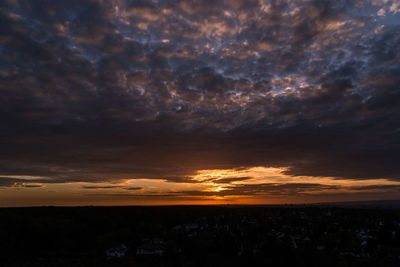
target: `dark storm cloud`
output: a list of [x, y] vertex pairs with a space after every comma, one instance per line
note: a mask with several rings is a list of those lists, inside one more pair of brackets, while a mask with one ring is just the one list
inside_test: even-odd
[[236, 182], [243, 181], [251, 179], [251, 177], [235, 177], [231, 178], [224, 178], [212, 181], [215, 183], [222, 184], [229, 184], [233, 182]]
[[0, 177], [0, 190], [1, 188], [14, 187], [25, 187], [30, 188], [43, 187], [43, 185], [36, 183], [40, 183], [44, 181], [40, 179], [35, 179], [29, 180], [17, 178], [4, 177]]
[[21, 184], [17, 186], [19, 186], [29, 188], [39, 188], [43, 187], [43, 185], [37, 184]]
[[370, 190], [381, 190], [387, 192], [393, 191], [395, 192], [400, 191], [400, 186], [398, 185], [373, 185], [369, 186], [365, 186], [351, 187], [352, 190], [357, 190], [361, 191]]
[[[193, 199], [204, 197], [215, 197], [238, 196], [256, 196], [260, 197], [271, 196], [301, 196], [313, 194], [328, 190], [332, 192], [341, 188], [340, 186], [336, 186], [319, 184], [309, 184], [301, 183], [285, 184], [269, 183], [267, 184], [245, 184], [231, 185], [219, 191], [210, 191], [192, 190], [178, 191], [166, 193], [150, 192], [150, 194], [137, 194], [115, 193], [105, 194], [101, 193], [91, 194], [89, 195], [113, 196], [137, 198], [156, 197], [168, 197], [189, 199], [187, 197], [193, 197]], [[369, 188], [364, 190], [370, 190]]]
[[117, 188], [121, 188], [121, 186], [82, 186], [82, 188], [87, 189], [108, 189]]
[[[35, 1], [2, 0], [0, 8], [0, 175], [26, 175], [48, 177], [42, 182], [106, 182], [134, 178], [159, 178], [177, 182], [191, 181], [188, 177], [200, 169], [233, 168], [259, 166], [289, 166], [287, 173], [294, 175], [327, 176], [356, 179], [383, 178], [399, 180], [400, 122], [400, 22], [394, 1], [229, 1]], [[2, 184], [15, 183], [5, 178], [0, 178]]]
[[6, 177], [1, 177], [0, 180], [0, 187], [11, 187], [18, 183], [19, 182], [21, 182], [21, 179], [10, 178]]
[[118, 188], [120, 189], [136, 191], [136, 190], [140, 190], [143, 188], [141, 187], [134, 187], [118, 186], [82, 186], [83, 189], [114, 189]]
[[301, 184], [297, 183], [291, 184], [285, 184], [270, 183], [266, 184], [247, 184], [231, 185], [220, 191], [205, 191], [191, 190], [172, 192], [166, 194], [162, 194], [155, 192], [151, 194], [106, 194], [110, 196], [143, 197], [157, 196], [162, 197], [181, 197], [186, 199], [188, 197], [220, 196], [260, 196], [258, 197], [267, 196], [297, 196], [311, 194], [316, 192], [320, 193], [323, 190], [329, 190], [332, 192], [341, 188], [342, 187], [337, 186], [318, 184]]
[[277, 196], [286, 196], [305, 195], [314, 192], [319, 192], [322, 190], [336, 190], [341, 188], [337, 186], [318, 184], [300, 184], [296, 183], [290, 184], [283, 184], [269, 183], [267, 184], [253, 184], [233, 185], [223, 190], [217, 192], [203, 191], [186, 191], [180, 192], [180, 194], [192, 196], [254, 196], [276, 195]]
[[136, 190], [140, 190], [143, 188], [141, 187], [125, 187], [122, 189], [136, 191]]

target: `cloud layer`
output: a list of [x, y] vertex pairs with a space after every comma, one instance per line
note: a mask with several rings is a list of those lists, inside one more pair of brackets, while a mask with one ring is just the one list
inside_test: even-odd
[[[286, 167], [286, 174], [294, 176], [319, 176], [346, 179], [372, 179], [381, 178], [400, 181], [400, 17], [400, 8], [396, 1], [312, 1], [191, 1], [165, 0], [145, 1], [101, 0], [44, 1], [2, 0], [0, 6], [0, 159], [0, 186], [11, 186], [25, 181], [21, 176], [34, 176], [37, 183], [106, 182], [114, 183], [136, 178], [161, 179], [172, 182], [197, 182], [190, 179], [198, 170], [248, 168], [259, 166]], [[259, 191], [281, 188], [274, 185], [265, 184], [258, 186], [248, 185], [242, 190]], [[302, 191], [304, 186], [281, 185], [283, 190]], [[219, 183], [245, 182], [246, 177], [235, 179], [230, 177]], [[327, 189], [325, 185], [310, 184], [316, 189]]]

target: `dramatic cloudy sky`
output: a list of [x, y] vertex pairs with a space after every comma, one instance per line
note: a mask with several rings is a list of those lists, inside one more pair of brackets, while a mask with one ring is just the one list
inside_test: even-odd
[[180, 1], [176, 0], [129, 1], [121, 0], [75, 0], [63, 1], [0, 0], [0, 206], [118, 204], [296, 203], [400, 198], [400, 0], [279, 0], [225, 0]]

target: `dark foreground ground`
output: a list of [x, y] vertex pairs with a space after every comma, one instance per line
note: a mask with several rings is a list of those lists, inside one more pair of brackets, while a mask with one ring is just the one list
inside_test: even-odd
[[0, 209], [0, 266], [386, 266], [400, 266], [400, 210], [396, 208], [356, 207], [347, 205], [343, 207], [317, 206], [276, 206], [278, 207], [202, 206], [152, 207], [79, 207], [67, 208], [53, 207], [31, 208], [8, 208]]

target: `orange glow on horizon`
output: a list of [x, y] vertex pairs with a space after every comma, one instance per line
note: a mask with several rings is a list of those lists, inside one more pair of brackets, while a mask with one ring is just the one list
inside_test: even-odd
[[187, 182], [176, 182], [163, 179], [125, 179], [118, 183], [67, 183], [63, 184], [41, 183], [42, 184], [32, 183], [35, 177], [27, 177], [25, 183], [1, 189], [0, 203], [4, 206], [15, 205], [125, 205], [187, 205], [242, 204], [272, 204], [320, 202], [334, 200], [334, 196], [341, 195], [344, 199], [369, 198], [385, 193], [385, 198], [395, 198], [396, 192], [378, 186], [400, 186], [400, 182], [383, 179], [357, 180], [345, 179], [336, 179], [332, 177], [318, 177], [292, 176], [287, 173], [289, 168], [259, 167], [250, 168], [198, 170], [195, 175], [187, 177]]

